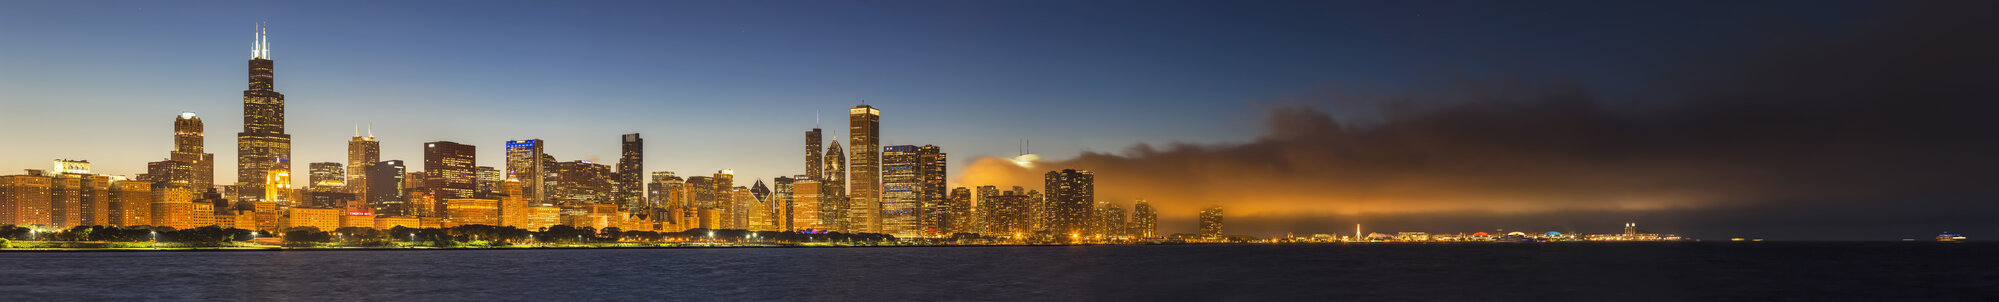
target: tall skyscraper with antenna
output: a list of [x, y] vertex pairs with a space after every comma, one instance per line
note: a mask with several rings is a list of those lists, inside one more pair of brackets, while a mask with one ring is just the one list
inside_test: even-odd
[[285, 133], [284, 112], [285, 105], [284, 96], [274, 90], [274, 64], [271, 59], [265, 26], [258, 24], [252, 57], [249, 61], [248, 89], [243, 92], [244, 119], [243, 131], [238, 134], [238, 157], [237, 194], [239, 200], [254, 202], [267, 201], [266, 185], [274, 175], [287, 174], [290, 169], [291, 143], [290, 136]]
[[347, 177], [346, 186], [353, 195], [364, 203], [373, 204], [374, 200], [369, 200], [368, 166], [380, 161], [379, 154], [379, 143], [372, 134], [372, 125], [370, 125], [366, 137], [362, 136], [358, 128], [348, 143], [347, 150], [348, 154]]

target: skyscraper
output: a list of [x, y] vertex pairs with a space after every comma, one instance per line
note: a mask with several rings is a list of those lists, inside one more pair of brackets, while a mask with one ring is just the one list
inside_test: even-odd
[[1045, 176], [1045, 192], [1048, 205], [1048, 229], [1056, 234], [1078, 235], [1082, 234], [1095, 205], [1094, 194], [1094, 178], [1092, 172], [1066, 169], [1065, 170], [1048, 172]]
[[861, 105], [850, 109], [850, 155], [848, 159], [850, 176], [848, 179], [850, 191], [847, 195], [850, 201], [851, 209], [849, 218], [858, 232], [883, 232], [881, 216], [881, 196], [882, 184], [880, 180], [881, 164], [879, 155], [880, 145], [880, 111], [870, 106]]
[[1202, 237], [1213, 239], [1214, 238], [1219, 238], [1223, 236], [1223, 210], [1221, 206], [1214, 206], [1200, 211], [1199, 226], [1199, 230]]
[[244, 92], [244, 116], [243, 131], [238, 133], [238, 161], [237, 192], [239, 200], [250, 201], [263, 201], [274, 194], [267, 193], [265, 187], [274, 172], [288, 173], [291, 151], [290, 136], [284, 132], [284, 96], [274, 90], [274, 63], [269, 57], [269, 50], [264, 27], [260, 23], [258, 27], [256, 42], [253, 48], [253, 57], [249, 62], [249, 87]]
[[326, 192], [335, 191], [346, 192], [345, 185], [346, 177], [343, 165], [337, 162], [317, 162], [313, 163], [309, 163], [308, 188], [308, 192]]
[[549, 180], [552, 189], [548, 194], [551, 202], [564, 205], [613, 204], [612, 197], [612, 170], [610, 166], [580, 160], [578, 161], [556, 163], [553, 167], [556, 176]]
[[617, 202], [624, 210], [633, 211], [643, 208], [645, 203], [643, 187], [643, 141], [638, 133], [631, 133], [622, 135], [622, 153], [617, 165], [615, 185], [613, 192]]
[[827, 229], [850, 233], [855, 231], [851, 218], [853, 205], [847, 195], [847, 186], [845, 180], [848, 175], [846, 157], [837, 140], [833, 140], [828, 146], [825, 156], [825, 165], [824, 176], [822, 180], [821, 222]]
[[821, 214], [821, 202], [824, 197], [822, 190], [824, 186], [816, 179], [802, 176], [794, 179], [792, 196], [791, 225], [793, 229], [803, 229], [826, 230], [826, 226], [822, 225]]
[[805, 155], [806, 175], [814, 179], [820, 179], [823, 175], [823, 171], [824, 165], [823, 161], [822, 136], [822, 130], [816, 127], [811, 130], [805, 132]]
[[476, 190], [477, 178], [477, 167], [475, 163], [476, 150], [475, 146], [446, 141], [436, 141], [424, 143], [424, 186], [431, 191], [430, 196], [440, 201], [461, 198], [473, 198]]
[[971, 190], [965, 187], [956, 187], [951, 190], [945, 202], [944, 234], [973, 233], [979, 232], [973, 227], [978, 223], [975, 217]]
[[368, 165], [369, 196], [366, 197], [368, 203], [379, 216], [409, 215], [404, 212], [407, 200], [403, 189], [405, 180], [406, 168], [404, 162], [400, 160], [388, 160]]
[[190, 175], [186, 182], [188, 186], [199, 189], [206, 189], [214, 186], [214, 154], [204, 152], [205, 143], [203, 122], [192, 112], [184, 112], [177, 116], [174, 129], [175, 133], [175, 150], [170, 153], [169, 160], [184, 163], [190, 168]]
[[794, 223], [796, 214], [795, 209], [795, 185], [797, 178], [781, 176], [774, 179], [772, 183], [772, 193], [771, 198], [772, 202], [775, 224], [779, 231], [792, 231], [797, 229]]
[[884, 147], [882, 155], [880, 206], [881, 232], [901, 237], [937, 236], [946, 226], [943, 220], [947, 210], [943, 207], [947, 192], [944, 188], [944, 155], [938, 147], [930, 145], [921, 146], [903, 145]]
[[1138, 238], [1158, 238], [1157, 231], [1157, 214], [1155, 209], [1145, 200], [1137, 200], [1134, 206], [1132, 221], [1133, 226], [1132, 235]]
[[546, 183], [552, 161], [546, 159], [547, 155], [543, 153], [544, 142], [539, 139], [528, 139], [526, 140], [511, 140], [506, 142], [506, 177], [517, 179], [523, 182], [523, 193], [531, 204], [539, 205], [548, 204], [547, 193], [548, 188]]
[[380, 150], [379, 142], [372, 136], [372, 126], [370, 126], [368, 135], [364, 137], [357, 131], [356, 135], [349, 140], [347, 149], [348, 153], [347, 179], [346, 183], [349, 191], [361, 200], [366, 201], [369, 195], [368, 166], [380, 161]]

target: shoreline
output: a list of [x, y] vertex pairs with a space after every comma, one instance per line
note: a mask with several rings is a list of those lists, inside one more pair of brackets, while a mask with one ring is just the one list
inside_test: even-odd
[[1028, 244], [1006, 245], [698, 245], [676, 246], [519, 246], [497, 247], [282, 247], [278, 246], [258, 247], [145, 248], [0, 248], [0, 253], [140, 252], [280, 252], [299, 251], [303, 252], [326, 251], [448, 251], [471, 250], [550, 250], [633, 249], [752, 249], [775, 248], [973, 248], [996, 247], [1079, 247], [1102, 246], [1329, 246], [1365, 245], [1386, 246], [1533, 246], [1546, 245], [1579, 246], [1602, 245], [1608, 246], [1631, 245], [1672, 245], [1695, 244], [1735, 245], [1806, 244], [1842, 243], [1851, 244], [1979, 244], [1985, 242], [1932, 242], [1882, 241], [1789, 241], [1767, 242], [1685, 241], [1661, 241], [1657, 242], [1552, 242], [1530, 243], [1474, 242], [1357, 242], [1264, 244], [1260, 243], [1185, 243], [1163, 244]]

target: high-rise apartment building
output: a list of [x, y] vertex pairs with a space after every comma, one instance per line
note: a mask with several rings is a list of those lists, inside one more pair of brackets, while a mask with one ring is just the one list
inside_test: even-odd
[[978, 232], [973, 226], [977, 223], [976, 221], [971, 190], [965, 187], [956, 187], [951, 190], [942, 207], [945, 208], [943, 220], [943, 234], [974, 233]]
[[117, 181], [112, 183], [109, 207], [110, 212], [108, 225], [117, 226], [133, 226], [150, 225], [151, 205], [153, 199], [152, 184], [144, 181]]
[[795, 178], [792, 183], [791, 206], [791, 220], [790, 225], [793, 230], [805, 229], [822, 230], [828, 229], [821, 224], [821, 203], [823, 196], [822, 190], [824, 186], [816, 179], [802, 175]]
[[424, 187], [431, 191], [431, 196], [441, 200], [461, 198], [471, 198], [475, 196], [477, 180], [476, 151], [475, 146], [446, 141], [436, 141], [424, 143]]
[[1199, 229], [1201, 237], [1210, 238], [1219, 238], [1224, 236], [1223, 225], [1223, 210], [1221, 206], [1214, 206], [1209, 208], [1202, 210], [1199, 217]]
[[638, 133], [631, 133], [622, 135], [622, 153], [617, 165], [615, 185], [613, 194], [621, 208], [627, 211], [636, 211], [644, 208], [645, 201], [642, 183], [644, 179], [643, 148], [643, 141]]
[[850, 155], [848, 159], [850, 177], [847, 179], [850, 187], [848, 196], [851, 207], [849, 218], [857, 231], [876, 233], [883, 232], [881, 216], [881, 197], [882, 192], [880, 150], [880, 111], [870, 106], [862, 105], [850, 109]]
[[1019, 190], [1001, 192], [995, 186], [981, 186], [978, 190], [978, 200], [979, 212], [984, 215], [980, 232], [994, 236], [1002, 236], [1020, 239], [1034, 231], [1030, 229], [1029, 218], [1028, 195]]
[[351, 138], [347, 145], [347, 189], [356, 196], [358, 200], [365, 202], [369, 193], [368, 166], [380, 161], [380, 147], [379, 143], [372, 134], [372, 127], [371, 125], [367, 136], [363, 136], [357, 131], [356, 135]]
[[1146, 200], [1139, 200], [1135, 202], [1132, 218], [1132, 229], [1131, 234], [1136, 237], [1141, 239], [1150, 238], [1159, 238], [1157, 231], [1157, 212]]
[[1066, 169], [1046, 173], [1045, 178], [1048, 230], [1059, 235], [1082, 235], [1095, 206], [1094, 193], [1094, 178], [1092, 172]]
[[236, 184], [238, 200], [255, 202], [279, 195], [265, 191], [273, 172], [290, 173], [291, 137], [285, 133], [284, 96], [274, 90], [274, 65], [270, 57], [265, 29], [259, 24], [252, 58], [249, 62], [249, 88], [243, 92], [243, 131], [238, 133], [237, 150], [238, 171]]

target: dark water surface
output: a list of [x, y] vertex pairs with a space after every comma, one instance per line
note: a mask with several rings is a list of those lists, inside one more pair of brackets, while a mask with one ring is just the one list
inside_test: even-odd
[[1221, 245], [1025, 247], [629, 249], [525, 250], [0, 253], [0, 300], [544, 300], [621, 301], [644, 300], [874, 300], [907, 301], [958, 300], [1060, 301], [1197, 300], [1304, 301], [1700, 301], [1783, 300], [1806, 301], [1999, 301], [1999, 244], [1915, 243], [1689, 243], [1635, 244]]

